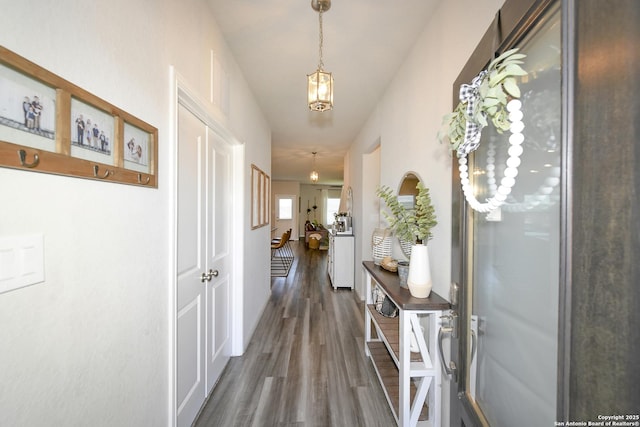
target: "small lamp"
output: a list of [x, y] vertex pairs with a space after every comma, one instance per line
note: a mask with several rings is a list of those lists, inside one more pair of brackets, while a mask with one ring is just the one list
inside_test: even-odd
[[333, 78], [332, 73], [323, 70], [323, 62], [322, 58], [323, 48], [323, 33], [322, 18], [323, 12], [328, 11], [331, 6], [331, 0], [312, 0], [311, 4], [313, 9], [319, 13], [319, 60], [318, 69], [314, 72], [307, 75], [308, 81], [308, 105], [310, 110], [322, 112], [333, 109]]
[[315, 159], [317, 152], [313, 152], [312, 171], [310, 174], [310, 180], [314, 183], [316, 183], [318, 181], [319, 177], [319, 175], [316, 169]]

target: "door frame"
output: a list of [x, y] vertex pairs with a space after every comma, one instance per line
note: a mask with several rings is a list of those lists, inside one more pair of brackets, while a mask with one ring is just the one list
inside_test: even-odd
[[232, 256], [230, 277], [231, 347], [231, 356], [241, 355], [244, 347], [243, 338], [243, 263], [244, 235], [243, 220], [245, 216], [245, 207], [244, 200], [245, 190], [243, 168], [245, 156], [245, 146], [225, 126], [226, 118], [219, 112], [207, 107], [208, 103], [202, 100], [197, 91], [192, 88], [173, 66], [170, 66], [170, 103], [171, 107], [169, 125], [170, 145], [167, 172], [170, 204], [167, 226], [169, 230], [169, 257], [172, 261], [168, 268], [168, 326], [168, 397], [169, 401], [167, 406], [169, 427], [177, 426], [177, 216], [178, 198], [177, 187], [178, 165], [178, 105], [182, 104], [201, 120], [215, 133], [230, 145], [232, 176], [232, 208], [230, 250]]
[[[563, 79], [562, 96], [563, 107], [562, 130], [562, 162], [561, 188], [560, 257], [558, 311], [556, 414], [558, 420], [568, 419], [569, 403], [569, 363], [571, 327], [571, 279], [568, 274], [571, 248], [567, 246], [571, 236], [572, 222], [567, 212], [571, 211], [570, 187], [572, 177], [568, 174], [571, 151], [569, 130], [573, 112], [567, 110], [568, 100], [572, 95], [568, 75], [573, 63], [571, 45], [572, 41], [568, 36], [570, 10], [574, 8], [573, 0], [506, 0], [456, 79], [452, 87], [453, 107], [459, 102], [459, 89], [462, 84], [470, 81], [498, 53], [505, 51], [522, 38], [535, 23], [557, 2], [561, 3]], [[463, 249], [468, 231], [469, 209], [462, 193], [456, 157], [452, 161], [452, 227], [451, 282], [458, 286], [457, 304], [452, 304], [452, 311], [456, 312], [458, 317], [457, 338], [451, 340], [451, 359], [458, 367], [456, 373], [457, 379], [450, 384], [450, 406], [452, 416], [457, 409], [463, 409], [457, 415], [469, 426], [485, 425], [477, 415], [479, 407], [466, 396], [466, 372], [462, 367], [468, 363], [467, 349], [469, 345], [466, 325], [462, 326], [469, 313], [468, 292], [465, 285], [468, 281], [465, 267], [469, 261]]]

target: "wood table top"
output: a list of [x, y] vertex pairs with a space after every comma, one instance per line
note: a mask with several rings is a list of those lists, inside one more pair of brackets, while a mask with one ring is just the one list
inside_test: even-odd
[[411, 296], [409, 290], [400, 286], [400, 280], [398, 274], [393, 272], [388, 271], [377, 265], [372, 261], [363, 261], [363, 266], [381, 286], [397, 307], [404, 310], [447, 310], [451, 308], [449, 302], [435, 292], [431, 292], [428, 298], [418, 298]]

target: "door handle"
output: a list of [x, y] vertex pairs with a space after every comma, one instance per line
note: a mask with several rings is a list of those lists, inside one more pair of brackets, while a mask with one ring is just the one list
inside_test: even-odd
[[443, 339], [445, 334], [453, 332], [451, 327], [440, 327], [438, 334], [438, 346], [440, 357], [444, 372], [450, 377], [453, 377], [454, 381], [457, 382], [457, 367], [454, 361], [449, 361], [449, 364], [446, 363], [444, 356], [442, 344]]
[[209, 272], [207, 273], [202, 273], [200, 278], [202, 283], [203, 283], [206, 281], [211, 281], [213, 277], [218, 277], [219, 273], [219, 271], [217, 270], [209, 269]]
[[475, 330], [471, 330], [471, 336], [472, 344], [471, 353], [470, 362], [473, 362], [476, 352], [477, 346], [477, 336]]
[[438, 335], [438, 347], [440, 358], [442, 365], [444, 371], [447, 376], [452, 377], [455, 382], [457, 382], [457, 367], [454, 361], [452, 359], [447, 365], [444, 355], [442, 342], [445, 334], [451, 334], [452, 338], [456, 336], [457, 330], [456, 332], [457, 313], [451, 311], [451, 314], [445, 315], [440, 318], [450, 321], [453, 325], [444, 326], [444, 325], [439, 328]]

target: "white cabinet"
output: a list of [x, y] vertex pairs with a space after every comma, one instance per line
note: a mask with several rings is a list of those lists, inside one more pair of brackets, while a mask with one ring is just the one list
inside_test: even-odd
[[[365, 354], [371, 359], [390, 406], [399, 426], [423, 426], [439, 427], [441, 423], [441, 366], [437, 358], [437, 335], [443, 310], [449, 310], [450, 304], [433, 291], [428, 298], [422, 299], [412, 297], [407, 289], [399, 287], [399, 275], [386, 271], [369, 260], [363, 263], [366, 275], [365, 338]], [[388, 296], [398, 308], [398, 316], [393, 318], [384, 317], [376, 311], [372, 292], [374, 285]], [[412, 353], [410, 346], [414, 330], [421, 331], [414, 336], [418, 351]]]
[[354, 288], [354, 265], [355, 261], [354, 246], [354, 235], [329, 233], [328, 272], [333, 288], [343, 287]]

